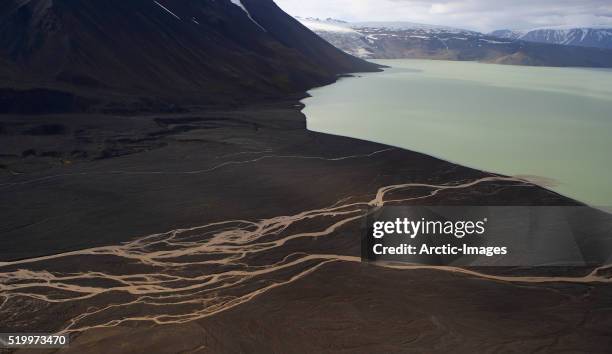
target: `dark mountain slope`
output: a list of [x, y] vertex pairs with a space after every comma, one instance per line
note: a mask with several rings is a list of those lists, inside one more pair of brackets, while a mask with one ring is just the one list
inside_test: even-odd
[[340, 51], [326, 41], [322, 41], [318, 35], [308, 29], [296, 19], [287, 15], [272, 1], [250, 0], [243, 0], [243, 3], [249, 8], [251, 13], [263, 27], [265, 27], [270, 34], [286, 46], [297, 50], [305, 56], [314, 60], [317, 65], [323, 67], [328, 67], [336, 71], [346, 71], [347, 64], [351, 66], [356, 65], [362, 66], [361, 63], [355, 63], [355, 59], [351, 56], [347, 56], [344, 52]]
[[82, 109], [169, 109], [175, 105], [236, 103], [300, 92], [317, 85], [331, 82], [338, 74], [355, 71], [376, 70], [373, 65], [347, 55], [334, 48], [287, 15], [270, 0], [252, 0], [242, 2], [249, 12], [227, 0], [210, 1], [206, 0], [128, 0], [4, 0], [0, 6], [0, 55], [2, 87], [0, 100], [14, 102], [3, 111], [20, 111], [40, 100], [31, 100], [39, 94], [30, 92], [22, 95], [23, 90], [42, 88], [67, 92], [77, 104], [69, 104], [65, 110]]

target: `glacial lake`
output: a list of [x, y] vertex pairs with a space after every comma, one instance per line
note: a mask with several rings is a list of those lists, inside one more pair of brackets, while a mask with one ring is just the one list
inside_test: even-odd
[[424, 60], [374, 60], [390, 67], [381, 73], [358, 74], [355, 78], [343, 78], [337, 83], [310, 91], [311, 97], [304, 100], [309, 130], [369, 140], [420, 152], [466, 166], [507, 175], [524, 177], [555, 191], [591, 205], [610, 209], [612, 201], [612, 70], [602, 69], [531, 67], [496, 65], [479, 63]]

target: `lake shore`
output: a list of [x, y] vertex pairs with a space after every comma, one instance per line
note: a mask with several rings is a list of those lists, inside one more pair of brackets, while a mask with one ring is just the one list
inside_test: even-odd
[[392, 145], [438, 157], [461, 165], [511, 176], [526, 176], [535, 183], [587, 204], [604, 209], [612, 204], [612, 194], [607, 187], [612, 161], [606, 152], [612, 149], [608, 135], [612, 128], [612, 122], [609, 118], [612, 111], [612, 72], [605, 69], [521, 67], [470, 62], [419, 60], [377, 60], [376, 63], [390, 66], [384, 73], [362, 74], [355, 78], [345, 78], [336, 84], [313, 89], [310, 97], [304, 100], [309, 129]]

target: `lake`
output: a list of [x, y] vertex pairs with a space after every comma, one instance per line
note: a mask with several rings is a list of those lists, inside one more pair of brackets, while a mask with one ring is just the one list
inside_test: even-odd
[[309, 130], [375, 141], [416, 151], [474, 168], [508, 175], [525, 177], [560, 193], [592, 205], [607, 208], [612, 205], [612, 188], [609, 183], [612, 172], [612, 70], [602, 69], [531, 67], [496, 65], [479, 63], [424, 60], [374, 60], [390, 67], [381, 73], [365, 73], [353, 78], [343, 78], [337, 83], [310, 91], [311, 97], [304, 100]]

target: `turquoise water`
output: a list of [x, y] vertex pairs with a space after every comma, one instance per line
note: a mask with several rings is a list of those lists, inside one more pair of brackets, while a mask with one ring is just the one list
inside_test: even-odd
[[612, 207], [612, 188], [609, 183], [612, 172], [612, 70], [600, 69], [523, 67], [463, 62], [420, 60], [377, 60], [376, 62], [392, 67], [381, 73], [359, 74], [359, 77], [342, 79], [337, 83], [310, 91], [311, 97], [304, 100], [310, 130], [370, 140], [421, 152], [467, 166], [508, 175], [525, 177], [563, 194], [595, 206]]

